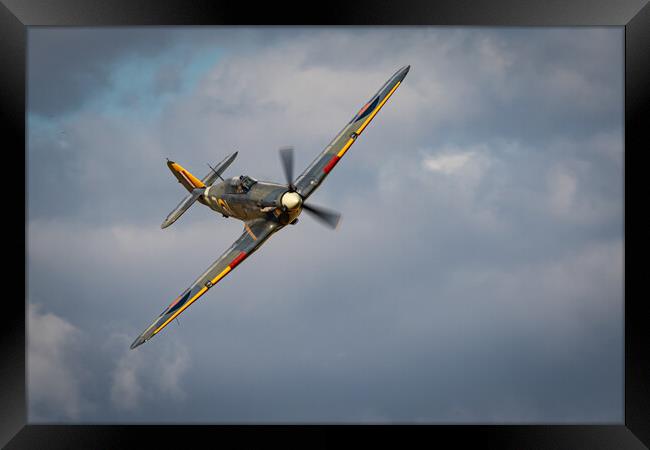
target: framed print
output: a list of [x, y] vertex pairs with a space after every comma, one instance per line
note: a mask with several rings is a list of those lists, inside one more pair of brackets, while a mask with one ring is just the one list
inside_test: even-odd
[[[4, 1], [0, 6], [1, 98], [5, 136], [7, 242], [22, 262], [24, 299], [6, 296], [7, 319], [3, 324], [2, 444], [10, 448], [132, 447], [139, 438], [162, 445], [197, 439], [276, 440], [334, 446], [343, 434], [397, 444], [412, 439], [502, 448], [643, 448], [650, 445], [649, 363], [644, 298], [630, 289], [636, 266], [627, 262], [643, 250], [627, 243], [634, 229], [626, 199], [643, 164], [634, 162], [646, 148], [650, 9], [646, 1], [599, 2], [432, 2], [331, 4], [288, 16], [275, 7], [199, 2]], [[19, 230], [14, 217], [21, 196], [25, 222]]]

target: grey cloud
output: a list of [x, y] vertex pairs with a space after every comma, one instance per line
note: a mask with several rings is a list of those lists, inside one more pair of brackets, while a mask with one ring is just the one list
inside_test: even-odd
[[36, 27], [29, 30], [28, 73], [28, 108], [31, 113], [56, 117], [79, 108], [90, 97], [96, 95], [100, 91], [111, 87], [110, 73], [115, 64], [122, 58], [134, 55], [147, 57], [165, 50], [170, 43], [173, 31], [162, 29], [153, 34], [145, 29], [131, 28], [84, 29], [83, 28], [57, 29]]
[[142, 389], [138, 377], [137, 372], [138, 366], [142, 366], [141, 358], [131, 354], [126, 354], [118, 363], [113, 374], [113, 383], [111, 387], [111, 401], [118, 409], [125, 410], [133, 410], [138, 407]]
[[112, 381], [110, 389], [110, 398], [112, 403], [118, 411], [138, 412], [144, 403], [154, 398], [181, 403], [185, 398], [185, 391], [184, 382], [186, 373], [190, 366], [189, 353], [184, 346], [174, 342], [160, 358], [144, 357], [128, 350], [129, 336], [125, 335], [114, 334], [112, 338], [115, 343], [120, 345], [120, 355], [112, 372]]
[[[160, 27], [142, 28], [134, 27], [66, 28], [33, 27], [29, 29], [28, 74], [28, 106], [30, 113], [57, 118], [74, 111], [83, 106], [88, 100], [112, 87], [111, 73], [124, 59], [135, 58], [146, 61], [168, 51], [176, 45], [185, 49], [178, 56], [178, 63], [182, 65], [193, 51], [211, 46], [227, 46], [244, 50], [261, 42], [272, 43], [291, 34], [286, 32], [276, 33], [262, 27], [255, 29], [243, 29], [223, 27], [171, 27]], [[157, 89], [168, 89], [174, 86], [174, 79], [161, 76], [158, 81]]]
[[75, 369], [78, 369], [78, 353], [78, 342], [81, 332], [78, 328], [56, 315], [43, 311], [42, 306], [32, 297], [28, 311], [28, 324], [29, 328], [28, 347], [28, 356], [29, 414], [31, 419], [48, 421], [57, 420], [78, 420], [86, 407], [85, 401], [82, 397], [80, 373]]

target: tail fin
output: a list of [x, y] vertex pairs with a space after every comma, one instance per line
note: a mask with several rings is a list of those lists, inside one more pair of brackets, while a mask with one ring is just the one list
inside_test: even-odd
[[167, 165], [170, 170], [173, 174], [184, 187], [190, 192], [198, 188], [205, 188], [206, 186], [203, 181], [200, 180], [193, 175], [179, 164], [173, 161], [168, 160]]
[[214, 168], [201, 180], [197, 178], [179, 164], [169, 160], [167, 161], [167, 165], [179, 182], [190, 192], [167, 217], [160, 227], [164, 229], [172, 224], [203, 195], [207, 187], [211, 186], [234, 160], [238, 153], [236, 152], [223, 160]]
[[168, 160], [167, 165], [170, 170], [182, 185], [190, 192], [198, 188], [204, 188], [213, 184], [230, 165], [234, 160], [238, 154], [238, 152], [234, 152], [219, 163], [215, 169], [211, 167], [211, 171], [202, 179], [200, 180], [193, 175], [179, 164], [173, 161]]

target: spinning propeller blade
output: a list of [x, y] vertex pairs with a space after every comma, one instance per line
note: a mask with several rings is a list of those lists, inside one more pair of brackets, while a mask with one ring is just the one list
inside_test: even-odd
[[315, 218], [322, 223], [333, 229], [337, 228], [341, 218], [340, 214], [334, 211], [328, 210], [324, 208], [320, 207], [316, 207], [305, 202], [302, 206], [303, 210], [307, 211], [309, 213]]
[[284, 147], [279, 150], [282, 164], [286, 180], [289, 187], [291, 191], [295, 190], [293, 183], [293, 170], [294, 164], [293, 147]]

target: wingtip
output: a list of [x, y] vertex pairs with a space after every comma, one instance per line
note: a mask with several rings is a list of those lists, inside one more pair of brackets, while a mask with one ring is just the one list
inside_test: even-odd
[[141, 345], [145, 342], [145, 339], [144, 339], [141, 334], [131, 345], [130, 348], [132, 350]]
[[399, 70], [397, 75], [399, 80], [400, 81], [401, 81], [405, 78], [409, 71], [411, 66], [409, 65], [405, 65], [407, 66], [404, 66]]

